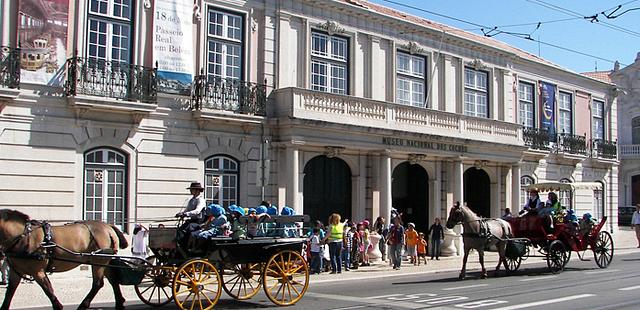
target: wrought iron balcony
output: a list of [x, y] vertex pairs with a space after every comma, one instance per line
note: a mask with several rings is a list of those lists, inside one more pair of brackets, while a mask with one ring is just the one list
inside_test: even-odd
[[20, 88], [20, 49], [16, 48], [1, 46], [0, 49], [0, 86], [10, 88]]
[[549, 132], [545, 129], [533, 128], [523, 128], [523, 137], [524, 143], [532, 149], [545, 150], [551, 149], [549, 144], [550, 140]]
[[197, 75], [194, 80], [192, 95], [191, 108], [196, 110], [209, 109], [228, 111], [241, 114], [264, 116], [266, 115], [266, 86], [259, 84], [233, 79], [226, 79], [204, 75]]
[[591, 144], [592, 150], [592, 157], [602, 158], [607, 159], [617, 159], [617, 142], [600, 139], [594, 139]]
[[586, 155], [587, 149], [586, 137], [577, 135], [562, 133], [564, 134], [558, 134], [558, 139], [560, 150], [565, 153], [573, 154]]
[[65, 95], [70, 96], [74, 96], [80, 94], [119, 99], [129, 101], [149, 103], [157, 103], [157, 85], [156, 68], [152, 68], [115, 61], [108, 61], [92, 58], [84, 58], [76, 57], [67, 60], [66, 67], [66, 81], [64, 87]]

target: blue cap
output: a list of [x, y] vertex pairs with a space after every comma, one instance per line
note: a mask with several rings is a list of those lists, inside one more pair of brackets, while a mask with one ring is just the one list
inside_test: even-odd
[[281, 215], [290, 216], [295, 214], [295, 211], [291, 208], [287, 206], [285, 206], [281, 211]]
[[262, 214], [267, 213], [267, 209], [266, 207], [261, 205], [261, 206], [256, 207], [256, 214]]
[[240, 207], [235, 205], [236, 204], [233, 204], [228, 207], [228, 208], [230, 212], [236, 212], [243, 216], [245, 215], [245, 213], [244, 209]]
[[249, 214], [253, 213], [257, 213], [256, 209], [254, 208], [249, 208], [248, 211]]
[[277, 215], [278, 213], [277, 207], [273, 206], [270, 206], [267, 210], [267, 214], [272, 215]]
[[208, 207], [209, 212], [214, 216], [217, 217], [226, 213], [224, 209], [224, 208], [217, 204], [210, 204]]

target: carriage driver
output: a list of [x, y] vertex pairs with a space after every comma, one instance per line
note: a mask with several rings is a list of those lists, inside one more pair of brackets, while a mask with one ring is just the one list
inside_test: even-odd
[[188, 229], [190, 224], [200, 224], [203, 220], [203, 210], [205, 209], [206, 205], [205, 199], [201, 195], [204, 190], [203, 186], [198, 182], [194, 182], [186, 189], [189, 189], [192, 196], [193, 196], [189, 201], [183, 211], [179, 212], [174, 216], [186, 218], [185, 223], [180, 227], [182, 231], [183, 230]]

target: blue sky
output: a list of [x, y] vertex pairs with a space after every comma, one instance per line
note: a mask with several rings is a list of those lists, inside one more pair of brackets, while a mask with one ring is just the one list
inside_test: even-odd
[[[640, 0], [610, 0], [604, 1], [584, 0], [424, 0], [369, 0], [379, 4], [482, 35], [480, 27], [393, 3], [398, 3], [452, 17], [488, 27], [485, 32], [498, 25], [498, 30], [514, 34], [496, 34], [493, 38], [540, 56], [566, 68], [577, 72], [594, 71], [596, 66], [599, 71], [613, 69], [613, 61], [618, 60], [623, 66], [633, 63], [640, 48]], [[606, 10], [610, 14], [617, 5], [623, 5], [614, 15], [629, 9], [639, 9], [629, 11], [614, 19], [608, 19], [601, 14], [597, 15], [600, 22], [591, 22], [579, 16], [591, 16]], [[579, 52], [570, 52], [546, 45], [544, 43], [560, 46]], [[545, 43], [535, 42], [521, 38], [528, 35], [534, 39]], [[580, 53], [588, 54], [602, 59], [581, 55]], [[508, 25], [530, 24], [521, 26], [507, 27]], [[537, 22], [543, 23], [536, 29]]]

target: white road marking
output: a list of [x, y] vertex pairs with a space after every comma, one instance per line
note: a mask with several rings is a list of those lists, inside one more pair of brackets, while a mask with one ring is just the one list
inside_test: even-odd
[[366, 308], [371, 306], [369, 305], [358, 305], [360, 306], [355, 306], [339, 308], [335, 308], [332, 310], [348, 310], [353, 309]]
[[577, 295], [564, 297], [560, 298], [544, 300], [540, 301], [514, 305], [499, 308], [495, 308], [491, 310], [510, 310], [526, 308], [533, 307], [550, 304], [563, 302], [567, 301], [596, 296], [595, 294], [580, 294], [582, 295]]
[[403, 295], [405, 294], [390, 294], [386, 295], [382, 295], [378, 296], [366, 297], [369, 299], [380, 299], [384, 298], [398, 296]]
[[618, 272], [621, 270], [617, 269], [608, 269], [606, 270], [588, 271], [584, 272], [584, 274], [592, 275], [593, 274], [600, 274], [607, 273]]
[[622, 288], [618, 289], [618, 290], [622, 291], [626, 291], [631, 290], [640, 289], [640, 285], [636, 286], [634, 286]]
[[557, 277], [556, 275], [550, 275], [548, 276], [543, 276], [533, 277], [525, 279], [524, 279], [518, 280], [522, 282], [534, 281], [541, 280], [545, 280]]
[[477, 287], [481, 287], [488, 286], [488, 284], [478, 284], [474, 285], [462, 286], [456, 287], [444, 288], [441, 290], [445, 291], [452, 290], [464, 289]]

